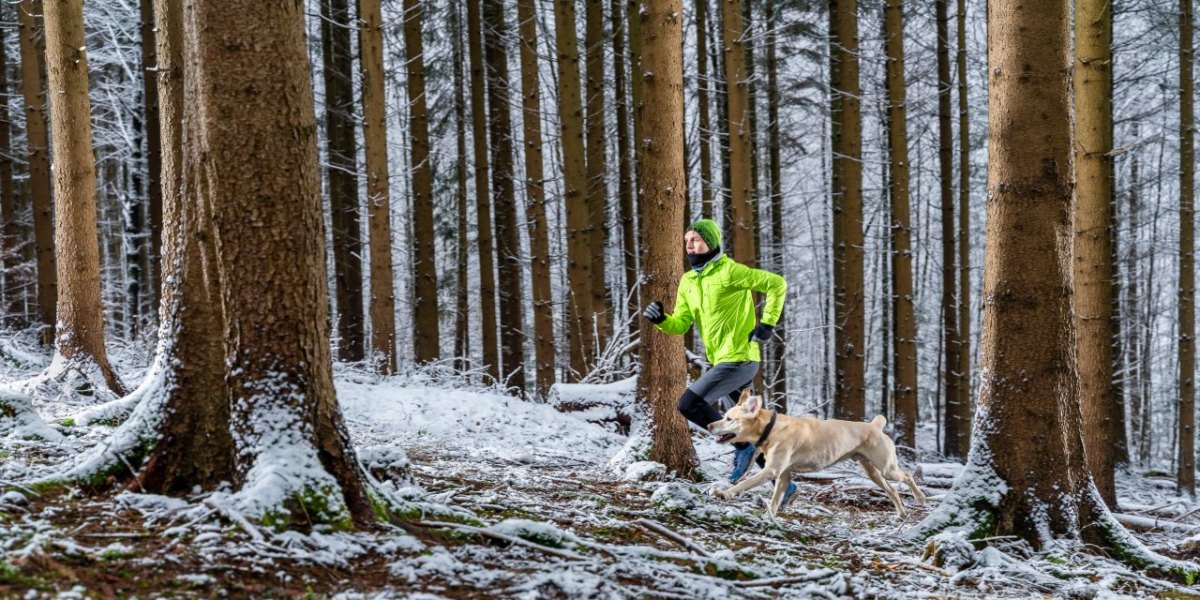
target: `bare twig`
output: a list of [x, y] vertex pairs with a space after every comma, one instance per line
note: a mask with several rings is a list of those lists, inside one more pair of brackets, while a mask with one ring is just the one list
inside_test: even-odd
[[265, 537], [261, 531], [247, 520], [244, 516], [232, 509], [209, 498], [204, 501], [204, 504], [220, 513], [243, 529], [255, 542], [265, 542]]
[[830, 569], [814, 572], [806, 575], [781, 577], [751, 580], [747, 581], [739, 581], [734, 584], [739, 587], [761, 587], [812, 582], [827, 578], [837, 574], [837, 571]]
[[585, 560], [588, 558], [576, 553], [537, 544], [524, 539], [496, 532], [486, 529], [448, 522], [432, 521], [420, 521], [416, 524], [427, 527], [446, 528], [475, 534], [538, 550], [547, 554], [573, 560]]
[[687, 549], [697, 553], [706, 558], [711, 558], [711, 554], [704, 548], [698, 544], [677, 534], [666, 527], [651, 520], [642, 518], [637, 520], [633, 523], [640, 525], [673, 541]]

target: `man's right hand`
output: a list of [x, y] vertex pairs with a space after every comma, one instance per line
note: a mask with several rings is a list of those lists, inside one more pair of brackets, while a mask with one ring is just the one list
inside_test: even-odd
[[661, 323], [666, 319], [664, 312], [662, 303], [656, 300], [646, 307], [643, 313], [643, 316], [656, 325]]

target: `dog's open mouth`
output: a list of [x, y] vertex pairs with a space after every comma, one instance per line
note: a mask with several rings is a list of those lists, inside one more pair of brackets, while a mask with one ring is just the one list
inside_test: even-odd
[[716, 441], [721, 444], [727, 443], [733, 440], [737, 435], [733, 433], [725, 433], [720, 435], [719, 435]]

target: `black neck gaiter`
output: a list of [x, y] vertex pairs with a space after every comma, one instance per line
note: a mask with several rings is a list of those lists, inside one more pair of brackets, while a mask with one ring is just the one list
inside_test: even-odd
[[719, 247], [712, 249], [708, 252], [700, 254], [686, 254], [688, 260], [693, 269], [697, 271], [701, 270], [703, 267], [720, 254], [721, 251]]

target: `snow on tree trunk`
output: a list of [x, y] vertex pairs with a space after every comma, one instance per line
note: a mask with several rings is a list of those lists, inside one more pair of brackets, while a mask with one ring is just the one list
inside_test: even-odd
[[989, 116], [991, 123], [987, 249], [985, 268], [980, 401], [968, 463], [941, 504], [908, 534], [917, 538], [951, 528], [969, 530], [971, 537], [1018, 536], [1039, 548], [1071, 538], [1110, 551], [1124, 561], [1191, 582], [1200, 568], [1156, 557], [1127, 533], [1108, 512], [1093, 483], [1084, 456], [1071, 308], [1071, 125], [1069, 105], [1067, 2], [1059, 0], [1032, 5], [1010, 0], [993, 0], [989, 6]]

